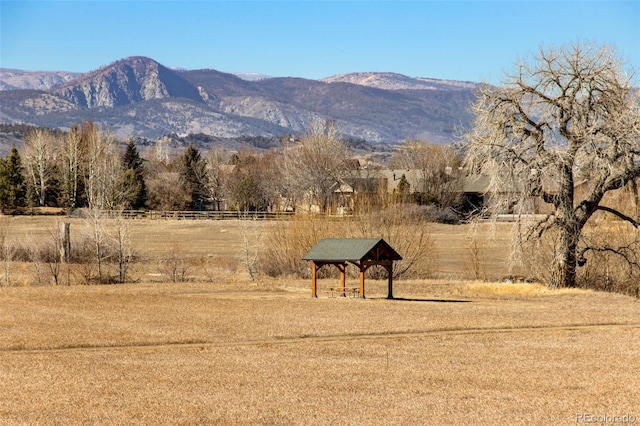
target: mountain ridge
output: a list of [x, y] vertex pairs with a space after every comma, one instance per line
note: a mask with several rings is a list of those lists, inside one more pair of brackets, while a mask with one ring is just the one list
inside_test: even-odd
[[136, 102], [174, 97], [181, 97], [197, 101], [203, 101], [198, 92], [175, 72], [155, 61], [149, 58], [136, 56], [122, 59], [111, 64], [86, 74], [55, 89], [54, 93], [82, 107], [92, 108], [99, 107], [113, 107], [125, 105]]
[[272, 77], [244, 79], [237, 75], [211, 69], [189, 70], [167, 67], [150, 58], [134, 56], [119, 60], [90, 72], [70, 77], [62, 72], [52, 72], [57, 75], [51, 87], [37, 90], [26, 90], [9, 83], [4, 70], [0, 70], [0, 122], [7, 123], [15, 122], [64, 128], [84, 119], [91, 119], [108, 128], [120, 137], [140, 136], [154, 139], [168, 133], [208, 133], [214, 136], [234, 137], [247, 135], [268, 136], [303, 132], [313, 119], [329, 119], [335, 121], [342, 135], [379, 143], [394, 143], [407, 138], [426, 139], [436, 143], [448, 143], [454, 139], [454, 129], [470, 124], [468, 107], [472, 100], [475, 83], [410, 77], [395, 73], [352, 73], [315, 80], [293, 77]]
[[43, 90], [49, 90], [57, 86], [62, 85], [78, 77], [83, 73], [75, 73], [63, 71], [27, 71], [15, 69], [4, 68], [0, 68], [0, 90], [18, 90], [22, 89]]
[[447, 80], [419, 77], [410, 77], [402, 74], [390, 72], [356, 72], [352, 73], [341, 74], [324, 78], [320, 81], [331, 83], [340, 82], [355, 84], [387, 90], [447, 90], [472, 89], [476, 87], [476, 83], [463, 81]]

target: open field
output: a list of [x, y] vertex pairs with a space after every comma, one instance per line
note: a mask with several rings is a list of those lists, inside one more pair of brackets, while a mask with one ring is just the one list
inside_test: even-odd
[[[99, 286], [25, 286], [32, 267], [22, 263], [9, 265], [17, 284], [0, 289], [0, 425], [53, 424], [574, 424], [599, 418], [640, 422], [640, 300], [620, 295], [579, 290], [550, 290], [538, 285], [461, 281], [468, 273], [470, 235], [480, 243], [482, 270], [497, 277], [511, 272], [503, 262], [508, 253], [508, 224], [487, 224], [477, 227], [434, 225], [430, 230], [435, 279], [395, 281], [394, 300], [386, 300], [386, 281], [367, 280], [367, 299], [331, 298], [326, 291], [336, 280], [320, 280], [318, 299], [311, 299], [309, 280], [291, 279], [249, 281], [241, 266], [243, 228], [269, 226], [263, 222], [131, 220], [131, 230], [142, 264], [137, 271], [138, 284]], [[45, 241], [55, 227], [55, 218], [14, 217], [2, 222], [7, 239], [23, 243]], [[192, 260], [188, 283], [162, 283], [161, 260], [178, 253]], [[72, 219], [72, 237], [82, 232], [83, 221]]]
[[254, 283], [134, 284], [111, 286], [31, 287], [0, 287], [0, 424], [575, 424], [578, 414], [640, 417], [640, 347], [640, 304], [634, 299], [618, 295], [583, 291], [551, 291], [531, 284], [478, 284], [450, 281], [398, 281], [395, 301], [384, 300], [384, 282], [370, 282], [368, 300], [321, 297], [312, 300], [306, 281], [267, 281]]
[[[134, 281], [150, 281], [162, 274], [162, 264], [166, 264], [169, 257], [184, 257], [189, 263], [189, 279], [208, 280], [221, 276], [226, 279], [247, 280], [246, 271], [242, 264], [243, 248], [243, 232], [250, 244], [268, 244], [268, 228], [276, 224], [266, 221], [210, 220], [160, 220], [140, 219], [126, 221], [130, 233], [134, 251], [141, 261], [132, 271]], [[509, 266], [508, 261], [511, 244], [512, 223], [485, 223], [478, 225], [446, 225], [429, 223], [427, 234], [430, 241], [426, 262], [431, 277], [460, 279], [479, 278], [498, 279], [507, 275], [521, 273], [518, 269]], [[52, 244], [52, 234], [58, 232], [59, 221], [70, 222], [71, 238], [76, 240], [91, 233], [89, 222], [83, 219], [42, 216], [17, 216], [13, 217], [0, 217], [0, 228], [9, 240], [19, 244]], [[26, 265], [17, 265], [13, 268], [16, 274], [32, 273]], [[16, 276], [15, 280], [20, 285], [28, 284], [28, 278]], [[478, 262], [477, 266], [472, 266], [475, 258]], [[475, 251], [470, 248], [475, 243]], [[111, 222], [105, 219], [105, 224]]]

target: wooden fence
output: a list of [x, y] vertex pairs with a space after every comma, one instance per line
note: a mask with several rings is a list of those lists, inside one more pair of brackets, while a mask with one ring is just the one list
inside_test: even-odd
[[[154, 219], [177, 220], [229, 220], [233, 219], [248, 220], [279, 220], [291, 218], [295, 213], [293, 212], [275, 212], [253, 211], [240, 212], [236, 211], [158, 211], [136, 210], [125, 210], [121, 211], [113, 210], [103, 210], [99, 212], [101, 217], [114, 218], [120, 216], [127, 219]], [[77, 209], [73, 214], [82, 217], [87, 216], [86, 212]]]

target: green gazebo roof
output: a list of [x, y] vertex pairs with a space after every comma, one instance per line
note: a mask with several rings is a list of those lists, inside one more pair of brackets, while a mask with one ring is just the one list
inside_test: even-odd
[[361, 262], [365, 260], [401, 260], [402, 258], [391, 246], [382, 239], [378, 238], [327, 238], [320, 241], [310, 250], [304, 255], [303, 260], [323, 262]]

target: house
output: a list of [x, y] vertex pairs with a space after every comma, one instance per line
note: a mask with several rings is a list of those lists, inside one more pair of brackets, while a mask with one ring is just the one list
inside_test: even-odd
[[546, 214], [553, 211], [553, 206], [545, 202], [539, 197], [530, 196], [522, 200], [521, 195], [524, 188], [524, 183], [516, 182], [502, 186], [499, 191], [492, 191], [490, 185], [490, 177], [483, 175], [469, 175], [460, 177], [460, 182], [459, 186], [463, 199], [463, 206], [461, 210], [468, 214], [482, 211], [484, 209], [492, 210], [498, 214]]
[[378, 172], [382, 178], [386, 179], [387, 187], [386, 186], [387, 193], [392, 194], [402, 191], [402, 188], [398, 186], [405, 181], [407, 185], [406, 189], [409, 193], [418, 191], [421, 186], [421, 182], [420, 171], [416, 169], [383, 169]]

